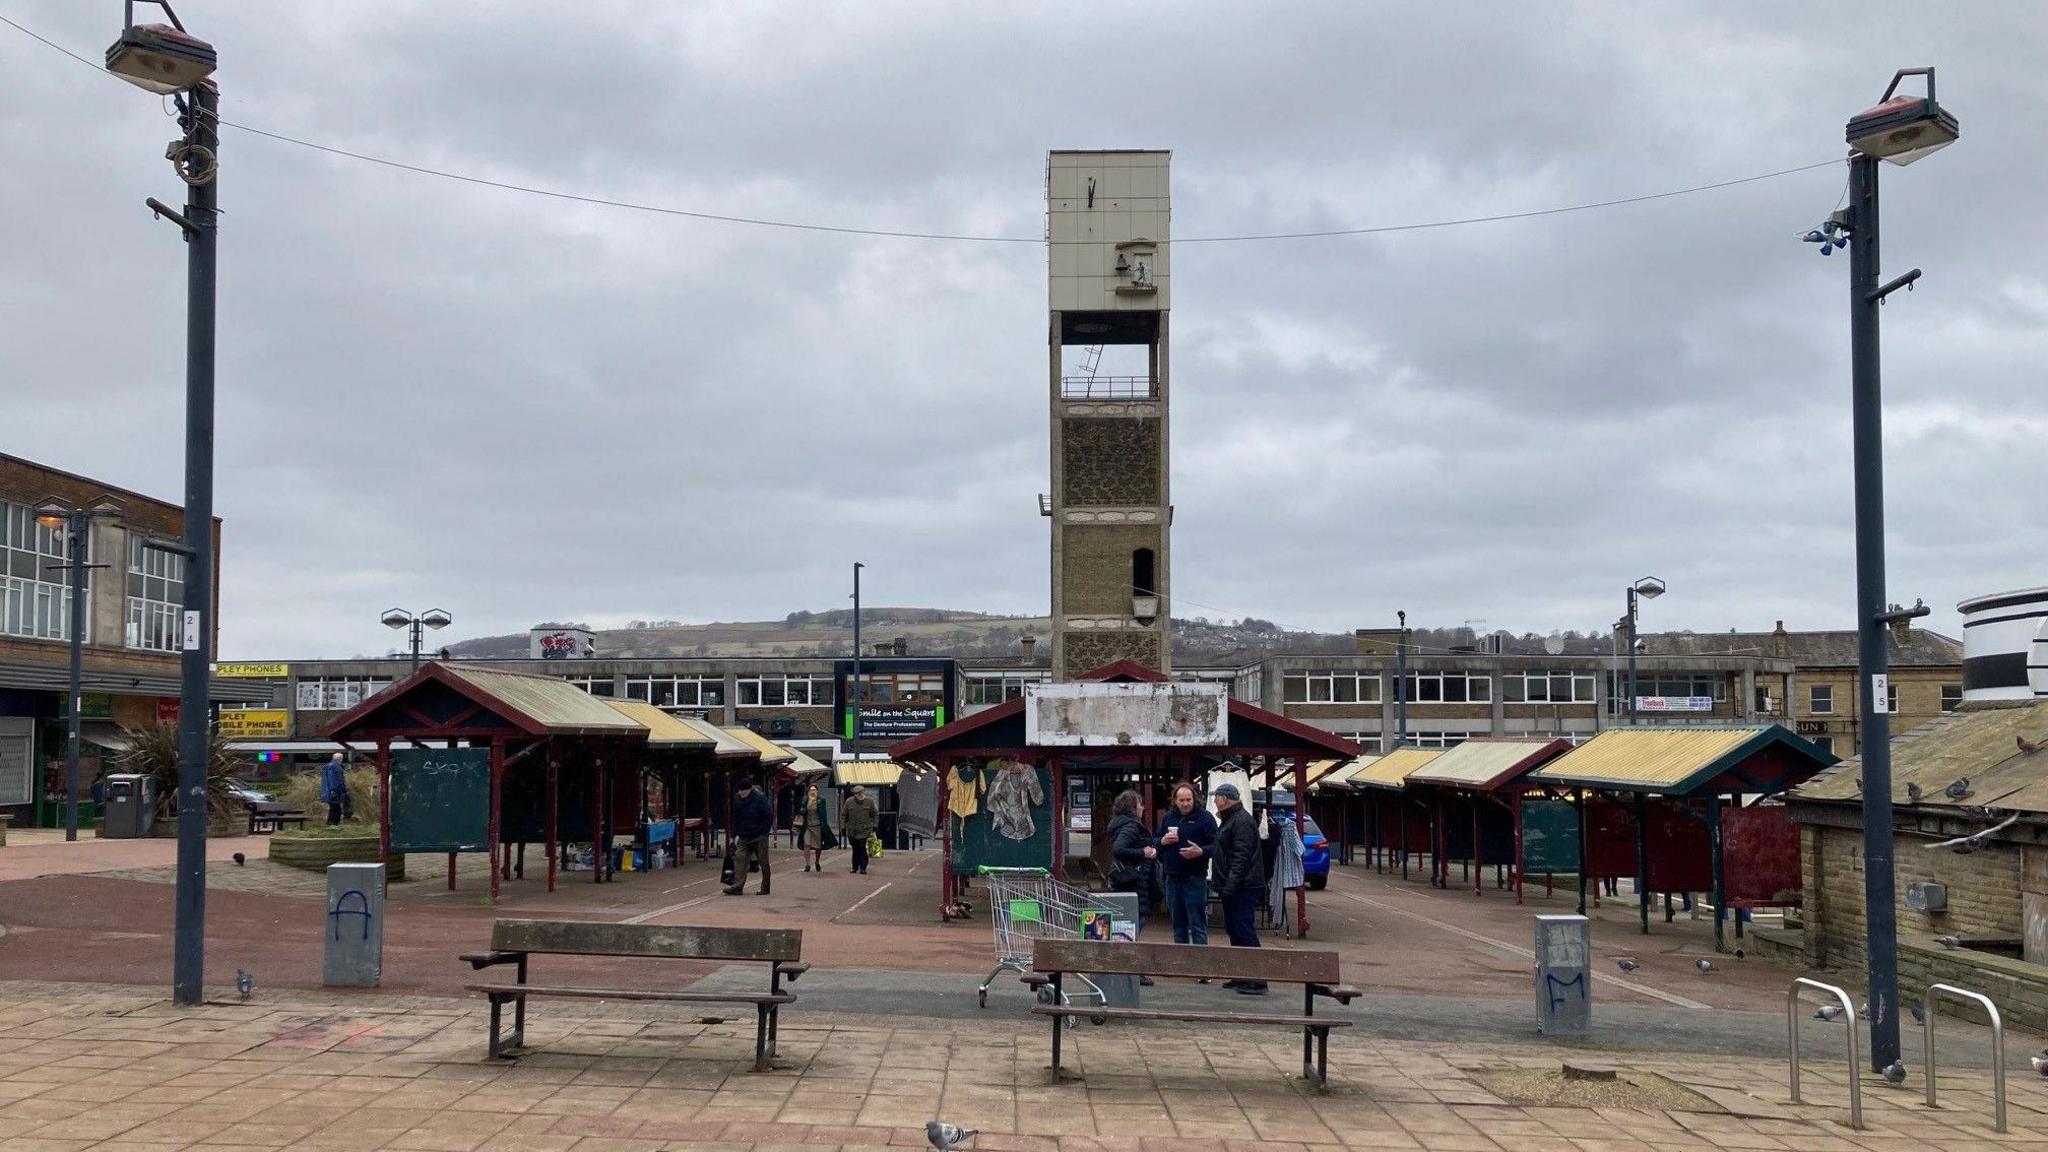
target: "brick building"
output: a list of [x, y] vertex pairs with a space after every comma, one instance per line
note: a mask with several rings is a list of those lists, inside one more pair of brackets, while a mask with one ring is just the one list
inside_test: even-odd
[[[80, 735], [88, 741], [107, 741], [125, 726], [147, 725], [176, 716], [179, 688], [183, 560], [178, 555], [146, 547], [149, 541], [177, 542], [183, 534], [180, 506], [17, 457], [0, 454], [0, 611], [0, 812], [18, 826], [53, 823], [66, 745], [70, 594], [66, 531], [37, 523], [37, 509], [47, 502], [74, 509], [102, 508], [106, 514], [91, 521], [84, 560], [96, 566], [87, 572]], [[267, 699], [266, 690], [218, 682], [215, 700]], [[82, 777], [90, 780], [100, 767], [100, 744], [85, 747]], [[214, 521], [214, 548], [219, 555], [220, 523]]]

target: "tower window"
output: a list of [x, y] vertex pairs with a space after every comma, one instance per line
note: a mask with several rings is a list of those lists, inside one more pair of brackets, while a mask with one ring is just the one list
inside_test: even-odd
[[1155, 596], [1155, 554], [1151, 548], [1138, 548], [1132, 552], [1132, 595], [1137, 596]]

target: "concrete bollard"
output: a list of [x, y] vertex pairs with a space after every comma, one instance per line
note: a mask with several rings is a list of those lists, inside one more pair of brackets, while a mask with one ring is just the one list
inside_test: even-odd
[[376, 987], [380, 984], [385, 902], [385, 867], [379, 863], [338, 863], [328, 866], [323, 985], [333, 987]]
[[1590, 925], [1587, 917], [1576, 915], [1539, 915], [1534, 918], [1535, 985], [1539, 1033], [1547, 1036], [1584, 1037], [1590, 1029]]

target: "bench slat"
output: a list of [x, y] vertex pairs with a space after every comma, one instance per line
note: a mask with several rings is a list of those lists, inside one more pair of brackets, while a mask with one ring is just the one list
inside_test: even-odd
[[1202, 977], [1303, 983], [1336, 984], [1340, 978], [1338, 952], [1271, 948], [1258, 949], [1196, 945], [1105, 942], [1049, 939], [1034, 940], [1033, 969], [1039, 972], [1078, 972], [1176, 977]]
[[647, 925], [561, 921], [500, 919], [493, 924], [492, 950], [507, 952], [740, 961], [788, 962], [800, 960], [802, 933], [799, 929], [767, 929]]
[[466, 990], [483, 993], [517, 994], [557, 997], [655, 1001], [778, 1004], [794, 1003], [796, 997], [792, 994], [667, 991], [643, 991], [509, 983], [505, 984], [465, 984]]
[[1033, 1014], [1052, 1017], [1097, 1018], [1120, 1020], [1142, 1020], [1239, 1023], [1297, 1027], [1313, 1026], [1346, 1027], [1354, 1022], [1343, 1018], [1276, 1014], [1233, 1013], [1220, 1011], [1180, 1011], [1071, 1006], [1033, 1006]]

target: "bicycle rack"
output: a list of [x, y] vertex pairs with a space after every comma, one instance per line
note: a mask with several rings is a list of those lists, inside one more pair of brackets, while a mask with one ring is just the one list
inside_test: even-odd
[[1930, 1108], [1937, 1107], [1935, 1021], [1934, 1003], [1938, 993], [1945, 993], [1976, 1002], [1987, 1012], [1991, 1024], [1993, 1049], [1992, 1064], [1994, 1112], [1994, 1132], [2007, 1133], [2005, 1053], [2002, 1018], [1994, 1003], [1985, 995], [1955, 986], [1936, 983], [1928, 987], [1923, 998], [1923, 1051], [1927, 1082], [1926, 1101]]
[[1789, 1067], [1790, 1097], [1792, 1103], [1800, 1103], [1799, 994], [1801, 986], [1831, 994], [1839, 1001], [1845, 1013], [1848, 1052], [1850, 1128], [1863, 1129], [1861, 1102], [1860, 1071], [1860, 1050], [1857, 1015], [1852, 1001], [1844, 990], [1836, 986], [1803, 977], [1794, 980], [1788, 989], [1787, 1000], [1788, 1039], [1790, 1051]]

